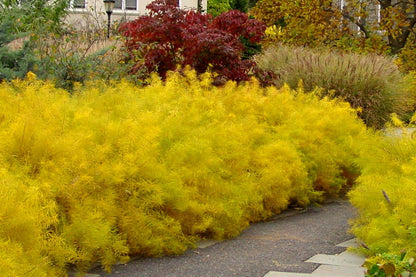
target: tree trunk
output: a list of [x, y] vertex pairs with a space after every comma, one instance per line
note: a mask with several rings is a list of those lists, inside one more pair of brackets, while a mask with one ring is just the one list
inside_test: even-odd
[[406, 40], [402, 40], [399, 38], [393, 38], [390, 34], [388, 37], [389, 47], [390, 45], [391, 54], [395, 55], [399, 54], [402, 48], [404, 47]]

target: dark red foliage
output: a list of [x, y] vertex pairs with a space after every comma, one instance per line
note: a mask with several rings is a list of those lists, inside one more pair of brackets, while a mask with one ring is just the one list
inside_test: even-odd
[[223, 14], [214, 19], [210, 15], [192, 11], [180, 10], [175, 0], [157, 0], [146, 6], [150, 11], [148, 15], [141, 16], [136, 20], [123, 24], [120, 29], [121, 33], [126, 39], [126, 48], [131, 59], [137, 61], [132, 72], [137, 72], [144, 67], [148, 72], [157, 71], [162, 77], [166, 76], [167, 71], [174, 70], [179, 66], [191, 65], [199, 74], [209, 69], [228, 79], [239, 81], [248, 79], [248, 73], [255, 63], [251, 61], [241, 59], [246, 47], [240, 39], [244, 38], [253, 43], [258, 43], [264, 33], [265, 25], [257, 20], [251, 19], [244, 13], [234, 10]]
[[242, 36], [247, 39], [252, 43], [258, 43], [261, 39], [263, 35], [265, 30], [265, 26], [263, 22], [257, 20], [251, 19], [246, 14], [241, 12], [237, 10], [231, 10], [216, 17], [211, 24], [212, 28], [217, 28], [228, 32], [238, 37]]

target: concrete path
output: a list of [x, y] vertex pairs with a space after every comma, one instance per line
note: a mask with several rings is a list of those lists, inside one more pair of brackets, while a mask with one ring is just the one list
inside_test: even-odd
[[[144, 276], [163, 277], [194, 277], [213, 276], [281, 277], [310, 276], [314, 277], [339, 276], [357, 277], [361, 275], [341, 275], [349, 270], [355, 274], [362, 260], [356, 260], [345, 253], [345, 245], [338, 245], [353, 238], [348, 232], [349, 228], [348, 220], [354, 217], [354, 210], [347, 201], [337, 200], [319, 207], [311, 207], [307, 210], [301, 211], [292, 210], [275, 217], [269, 221], [255, 224], [246, 229], [242, 234], [234, 239], [221, 242], [206, 241], [201, 243], [197, 249], [189, 250], [182, 255], [176, 257], [144, 258], [135, 259], [126, 265], [118, 265], [114, 266], [112, 273], [108, 274], [97, 268], [90, 272], [90, 277], [111, 276], [140, 277]], [[293, 273], [304, 273], [299, 275]]]

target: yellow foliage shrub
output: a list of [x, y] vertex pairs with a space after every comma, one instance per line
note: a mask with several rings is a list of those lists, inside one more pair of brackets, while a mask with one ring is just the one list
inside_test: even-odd
[[63, 276], [70, 265], [75, 265], [80, 272], [85, 271], [95, 262], [100, 262], [108, 271], [116, 261], [127, 261], [130, 255], [153, 256], [181, 253], [200, 239], [206, 237], [221, 239], [236, 236], [252, 222], [262, 220], [287, 208], [289, 204], [307, 205], [329, 195], [337, 195], [347, 184], [347, 172], [355, 172], [353, 160], [357, 157], [356, 144], [367, 131], [347, 104], [288, 89], [262, 88], [254, 81], [241, 85], [230, 82], [221, 87], [212, 86], [210, 73], [197, 77], [194, 71], [187, 71], [184, 75], [171, 74], [164, 83], [154, 77], [144, 89], [125, 82], [113, 83], [96, 82], [75, 88], [72, 95], [32, 76], [24, 80], [0, 84], [0, 245], [0, 276]]
[[353, 222], [352, 232], [368, 246], [366, 253], [371, 256], [384, 253], [394, 254], [400, 256], [402, 251], [407, 251], [408, 257], [416, 257], [416, 156], [416, 141], [406, 134], [400, 139], [393, 134], [386, 137], [380, 137], [370, 140], [371, 144], [363, 143], [363, 149], [365, 153], [359, 161], [363, 173], [358, 179], [358, 185], [349, 193], [352, 203], [358, 210], [358, 216]]

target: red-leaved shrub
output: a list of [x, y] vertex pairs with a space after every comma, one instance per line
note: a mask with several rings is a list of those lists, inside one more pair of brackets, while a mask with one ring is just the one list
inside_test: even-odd
[[164, 78], [168, 70], [174, 70], [179, 66], [189, 65], [199, 73], [205, 72], [209, 68], [224, 78], [238, 81], [247, 80], [249, 71], [254, 67], [255, 62], [242, 58], [247, 50], [243, 41], [247, 41], [252, 44], [259, 43], [265, 31], [265, 25], [261, 22], [250, 18], [244, 13], [234, 10], [226, 12], [215, 18], [208, 14], [202, 14], [193, 10], [183, 10], [178, 7], [176, 0], [155, 0], [146, 7], [150, 12], [146, 15], [141, 16], [135, 20], [121, 25], [120, 32], [125, 38], [125, 44], [129, 59], [133, 61], [132, 74], [144, 71], [148, 73], [155, 71]]

